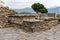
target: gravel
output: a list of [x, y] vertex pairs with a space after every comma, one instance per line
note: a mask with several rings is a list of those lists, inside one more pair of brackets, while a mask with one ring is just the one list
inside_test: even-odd
[[9, 28], [0, 28], [0, 40], [60, 40], [60, 24], [57, 25], [57, 26], [49, 30], [45, 31], [36, 32], [32, 33], [27, 33], [18, 28], [11, 28], [13, 27]]

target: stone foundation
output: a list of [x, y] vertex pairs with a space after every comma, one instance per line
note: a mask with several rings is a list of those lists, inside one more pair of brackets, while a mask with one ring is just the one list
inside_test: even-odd
[[26, 31], [36, 32], [40, 31], [44, 31], [52, 28], [53, 26], [54, 28], [57, 24], [57, 20], [53, 19], [49, 19], [48, 21], [48, 19], [44, 21], [35, 21], [31, 22], [29, 21], [25, 21], [21, 24], [20, 28]]
[[41, 21], [23, 21], [22, 24], [13, 23], [9, 24], [13, 27], [17, 27], [27, 32], [34, 32], [45, 31], [50, 29], [54, 27], [58, 24], [58, 20], [56, 19], [44, 19], [43, 21], [39, 20]]

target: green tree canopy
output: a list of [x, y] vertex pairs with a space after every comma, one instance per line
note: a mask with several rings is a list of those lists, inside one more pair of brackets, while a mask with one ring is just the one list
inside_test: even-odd
[[34, 5], [33, 3], [31, 7], [36, 13], [40, 12], [43, 13], [47, 13], [48, 11], [46, 7], [43, 7], [45, 6], [39, 3], [34, 3]]

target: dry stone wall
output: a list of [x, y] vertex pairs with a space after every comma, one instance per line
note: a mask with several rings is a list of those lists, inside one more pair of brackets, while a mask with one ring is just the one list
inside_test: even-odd
[[32, 22], [28, 21], [24, 21], [20, 27], [24, 30], [27, 31], [34, 32], [43, 31], [51, 29], [51, 28], [56, 26], [58, 21], [54, 19], [48, 19], [50, 20], [46, 19], [48, 21], [34, 21]]
[[0, 7], [0, 26], [3, 27], [8, 26], [6, 25], [10, 23], [6, 23], [8, 22], [8, 15], [13, 15], [18, 13], [14, 11], [15, 10], [10, 9], [7, 7]]
[[[27, 32], [36, 32], [48, 30], [54, 27], [58, 24], [58, 20], [56, 19], [43, 19], [43, 21], [39, 20], [40, 21], [23, 21], [22, 24], [18, 23], [17, 22], [19, 21], [16, 21], [16, 23], [12, 22], [14, 23], [10, 22], [10, 25], [13, 27], [17, 27]], [[21, 22], [20, 20], [19, 22]]]

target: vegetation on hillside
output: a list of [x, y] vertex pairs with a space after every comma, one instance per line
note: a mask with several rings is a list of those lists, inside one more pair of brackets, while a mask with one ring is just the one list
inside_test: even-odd
[[33, 13], [27, 12], [22, 12], [19, 14], [31, 14]]

